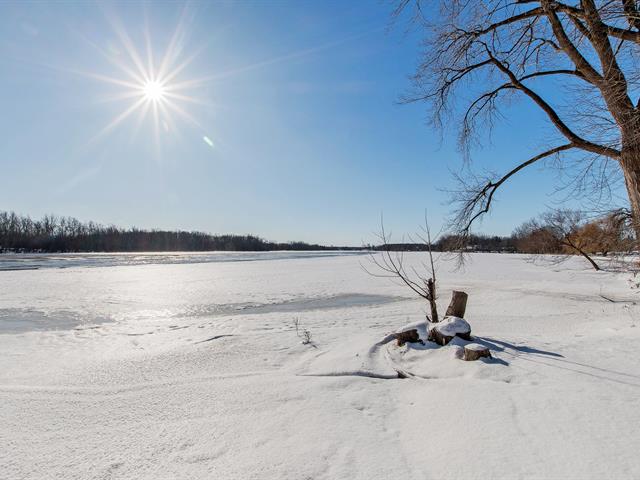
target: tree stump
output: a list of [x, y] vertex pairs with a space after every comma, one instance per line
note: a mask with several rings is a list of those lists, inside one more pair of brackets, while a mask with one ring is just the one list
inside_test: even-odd
[[450, 342], [453, 337], [448, 336], [444, 335], [439, 332], [434, 328], [433, 328], [428, 332], [428, 337], [429, 341], [435, 342], [437, 344], [443, 346]]
[[451, 301], [446, 311], [445, 317], [448, 316], [463, 318], [465, 313], [468, 295], [464, 292], [460, 291], [453, 291]]
[[402, 346], [406, 343], [422, 343], [419, 336], [417, 329], [412, 329], [406, 331], [400, 332], [395, 334], [395, 338], [396, 338], [398, 346]]
[[490, 352], [488, 348], [482, 345], [476, 343], [472, 343], [465, 346], [464, 349], [463, 360], [468, 361], [474, 361], [480, 358], [492, 358]]
[[451, 317], [446, 317], [440, 322], [433, 324], [428, 333], [428, 339], [438, 344], [443, 346], [449, 343], [456, 336], [468, 341], [472, 340], [471, 333], [471, 327], [463, 318], [449, 316]]

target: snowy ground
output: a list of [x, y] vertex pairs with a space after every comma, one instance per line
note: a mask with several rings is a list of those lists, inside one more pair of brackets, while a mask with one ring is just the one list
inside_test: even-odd
[[[578, 257], [560, 265], [530, 264], [517, 255], [475, 254], [465, 272], [454, 272], [446, 261], [439, 265], [442, 310], [453, 287], [469, 292], [467, 315], [477, 342], [490, 346], [494, 361], [464, 362], [455, 358], [453, 348], [375, 346], [386, 333], [423, 317], [425, 306], [400, 286], [367, 275], [360, 269], [361, 255], [204, 263], [160, 262], [84, 268], [81, 261], [58, 268], [0, 271], [0, 478], [126, 479], [483, 479], [635, 479], [640, 478], [640, 344], [639, 295], [628, 286], [629, 275], [590, 271]], [[292, 325], [295, 317], [311, 332], [313, 345], [302, 345]], [[395, 379], [397, 368], [412, 374], [408, 379]], [[406, 257], [417, 264], [421, 256], [412, 253]]]

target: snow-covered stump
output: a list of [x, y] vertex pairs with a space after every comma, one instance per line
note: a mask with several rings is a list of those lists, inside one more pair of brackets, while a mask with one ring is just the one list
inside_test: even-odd
[[464, 346], [464, 351], [462, 359], [466, 361], [473, 361], [477, 360], [481, 358], [491, 358], [490, 350], [486, 347], [482, 345], [476, 343], [472, 343]]
[[428, 339], [442, 346], [447, 345], [453, 338], [457, 336], [465, 340], [471, 340], [471, 328], [468, 322], [467, 322], [462, 318], [454, 316], [449, 316], [444, 318], [441, 322], [433, 324], [428, 333]]
[[417, 329], [408, 330], [404, 331], [394, 334], [397, 341], [397, 346], [402, 346], [406, 343], [422, 343]]

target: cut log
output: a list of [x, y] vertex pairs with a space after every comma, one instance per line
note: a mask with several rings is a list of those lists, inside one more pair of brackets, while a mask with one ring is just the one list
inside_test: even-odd
[[394, 334], [397, 341], [398, 346], [402, 346], [406, 343], [422, 343], [417, 329], [412, 329], [401, 332]]
[[452, 291], [452, 298], [446, 312], [445, 317], [448, 316], [463, 318], [465, 313], [468, 295], [464, 292], [460, 291]]
[[461, 318], [457, 317], [445, 317], [441, 322], [434, 324], [429, 330], [428, 335], [428, 339], [440, 345], [446, 345], [456, 336], [468, 341], [472, 341], [471, 332], [471, 328], [468, 322]]
[[480, 358], [491, 358], [490, 350], [486, 347], [482, 345], [476, 343], [472, 343], [465, 346], [464, 349], [463, 360], [468, 361], [474, 361]]

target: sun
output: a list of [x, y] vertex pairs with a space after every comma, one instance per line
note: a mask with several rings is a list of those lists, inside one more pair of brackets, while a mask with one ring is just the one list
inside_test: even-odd
[[184, 20], [188, 16], [184, 12], [175, 30], [166, 43], [163, 55], [159, 55], [152, 48], [153, 43], [148, 25], [144, 30], [141, 37], [132, 37], [122, 24], [118, 16], [109, 16], [108, 20], [116, 37], [113, 48], [105, 50], [96, 45], [92, 45], [115, 71], [115, 75], [73, 70], [76, 72], [119, 89], [104, 99], [108, 102], [124, 102], [128, 104], [92, 138], [88, 142], [96, 142], [133, 117], [138, 117], [131, 129], [132, 135], [136, 135], [145, 119], [151, 122], [155, 146], [159, 152], [162, 138], [171, 135], [179, 136], [178, 120], [186, 121], [191, 127], [203, 130], [204, 128], [189, 112], [186, 105], [212, 105], [208, 102], [204, 102], [193, 95], [209, 81], [209, 77], [189, 79], [187, 68], [203, 49], [202, 45], [188, 54]]
[[161, 102], [166, 100], [167, 94], [167, 89], [160, 81], [150, 80], [145, 82], [142, 86], [142, 94], [144, 99], [151, 102]]

